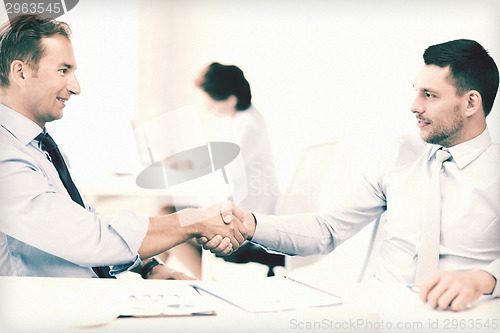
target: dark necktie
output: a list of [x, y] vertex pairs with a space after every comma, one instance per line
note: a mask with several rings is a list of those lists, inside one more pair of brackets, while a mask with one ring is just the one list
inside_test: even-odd
[[[70, 195], [73, 201], [77, 203], [83, 207], [85, 207], [82, 198], [77, 189], [74, 183], [71, 178], [69, 171], [65, 163], [62, 155], [55, 142], [52, 138], [48, 133], [41, 133], [34, 139], [41, 142], [42, 148], [44, 150], [48, 153], [50, 157], [52, 162], [56, 169], [62, 182]], [[93, 271], [101, 278], [115, 278], [109, 274], [110, 268], [106, 266], [102, 267], [92, 267]]]

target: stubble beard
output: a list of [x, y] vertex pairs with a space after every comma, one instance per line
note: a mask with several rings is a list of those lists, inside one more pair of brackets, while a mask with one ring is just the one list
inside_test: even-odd
[[455, 105], [453, 115], [453, 119], [447, 124], [437, 125], [434, 130], [429, 133], [427, 137], [423, 137], [423, 140], [428, 143], [433, 144], [440, 145], [445, 147], [449, 147], [453, 145], [459, 139], [459, 135], [463, 127], [464, 120], [462, 116], [459, 111], [460, 111], [459, 107]]

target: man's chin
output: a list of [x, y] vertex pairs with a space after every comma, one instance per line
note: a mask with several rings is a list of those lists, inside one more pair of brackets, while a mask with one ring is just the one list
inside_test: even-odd
[[429, 144], [439, 144], [440, 140], [435, 136], [433, 136], [428, 133], [423, 133], [421, 130], [420, 134], [420, 138], [421, 137], [423, 141]]
[[51, 122], [57, 120], [59, 120], [63, 118], [63, 113], [62, 111], [56, 114], [51, 114], [46, 121], [47, 122]]
[[432, 143], [429, 141], [429, 137], [428, 133], [426, 133], [421, 130], [420, 133], [419, 133], [422, 140], [427, 143]]

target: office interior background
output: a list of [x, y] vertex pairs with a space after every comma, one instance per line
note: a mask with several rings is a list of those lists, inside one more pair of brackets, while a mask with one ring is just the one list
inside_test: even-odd
[[[415, 117], [409, 111], [415, 92], [411, 84], [422, 65], [422, 54], [426, 46], [458, 38], [475, 39], [485, 47], [500, 65], [500, 4], [494, 0], [419, 0], [411, 1], [389, 0], [373, 1], [309, 0], [236, 1], [222, 0], [109, 0], [103, 1], [81, 0], [75, 8], [59, 18], [71, 25], [78, 68], [77, 74], [82, 90], [81, 95], [72, 97], [64, 110], [64, 118], [47, 126], [70, 157], [73, 171], [82, 181], [101, 173], [134, 172], [138, 156], [130, 120], [142, 120], [196, 103], [195, 78], [204, 67], [213, 61], [240, 66], [251, 85], [254, 106], [261, 111], [267, 123], [274, 152], [280, 187], [285, 190], [303, 149], [313, 143], [335, 140], [348, 143], [367, 152], [384, 139], [417, 130]], [[488, 121], [494, 142], [500, 142], [500, 103], [497, 99]]]

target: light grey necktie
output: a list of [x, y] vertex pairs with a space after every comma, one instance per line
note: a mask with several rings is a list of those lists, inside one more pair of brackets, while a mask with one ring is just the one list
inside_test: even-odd
[[418, 254], [417, 269], [416, 271], [415, 282], [419, 284], [439, 269], [439, 263], [441, 224], [441, 203], [440, 176], [444, 160], [450, 159], [451, 155], [449, 152], [440, 148], [436, 153], [436, 159], [432, 168], [432, 172], [430, 186], [430, 191], [427, 205], [423, 213], [420, 239], [417, 246]]

